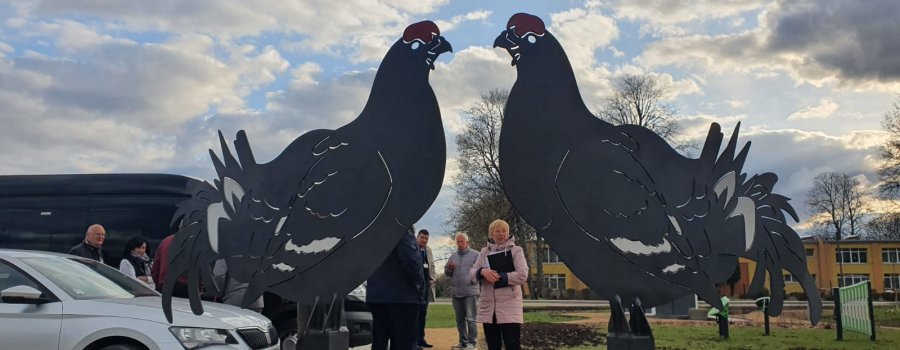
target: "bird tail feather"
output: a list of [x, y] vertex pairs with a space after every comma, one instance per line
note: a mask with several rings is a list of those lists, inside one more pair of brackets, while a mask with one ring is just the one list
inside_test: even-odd
[[[231, 198], [224, 197], [235, 195], [226, 190], [224, 185], [229, 179], [239, 184], [244, 180], [245, 175], [244, 167], [255, 165], [245, 134], [240, 132], [235, 143], [237, 153], [246, 164], [242, 164], [232, 153], [220, 131], [219, 136], [222, 153], [221, 159], [210, 149], [210, 155], [218, 177], [214, 185], [204, 181], [190, 182], [187, 191], [191, 194], [191, 198], [177, 204], [172, 224], [180, 223], [173, 242], [170, 248], [168, 269], [163, 286], [162, 304], [164, 313], [168, 321], [172, 322], [171, 295], [175, 283], [179, 276], [187, 275], [188, 295], [192, 312], [199, 315], [203, 313], [201, 291], [205, 289], [208, 294], [219, 295], [218, 287], [213, 277], [211, 264], [224, 256], [213, 249], [207, 228], [209, 218], [207, 210], [214, 204], [228, 202]], [[234, 217], [234, 208], [229, 205], [222, 205], [226, 215]]]
[[772, 192], [772, 188], [777, 180], [777, 175], [770, 173], [764, 173], [751, 178], [740, 187], [739, 195], [751, 198], [755, 204], [756, 222], [753, 243], [742, 255], [758, 263], [750, 292], [754, 294], [760, 292], [764, 282], [765, 271], [768, 273], [771, 290], [771, 303], [767, 313], [778, 316], [782, 310], [784, 295], [784, 282], [782, 270], [786, 270], [793, 276], [797, 278], [808, 299], [811, 320], [814, 324], [818, 322], [821, 312], [821, 298], [814, 280], [807, 269], [805, 248], [797, 233], [787, 223], [786, 212], [795, 222], [799, 221], [795, 209], [788, 203], [789, 198]]

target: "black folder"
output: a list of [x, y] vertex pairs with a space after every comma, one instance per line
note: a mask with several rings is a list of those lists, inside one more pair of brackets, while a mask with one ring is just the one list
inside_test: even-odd
[[507, 250], [508, 251], [497, 252], [489, 254], [487, 257], [490, 269], [494, 270], [498, 272], [503, 272], [507, 273], [515, 271], [515, 267], [513, 261], [511, 252]]

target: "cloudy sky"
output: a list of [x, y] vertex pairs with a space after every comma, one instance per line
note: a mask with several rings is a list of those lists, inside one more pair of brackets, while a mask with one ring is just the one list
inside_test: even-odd
[[[810, 213], [802, 201], [814, 175], [826, 171], [848, 172], [873, 185], [878, 158], [874, 148], [885, 140], [879, 122], [900, 90], [900, 1], [631, 0], [612, 1], [322, 0], [184, 1], [0, 0], [0, 174], [147, 172], [175, 173], [210, 179], [214, 173], [206, 150], [217, 146], [217, 129], [230, 137], [244, 128], [260, 161], [271, 159], [298, 135], [315, 128], [338, 128], [360, 112], [381, 57], [408, 24], [429, 18], [437, 23], [456, 51], [441, 56], [430, 78], [442, 110], [450, 156], [456, 156], [453, 140], [467, 117], [461, 112], [471, 106], [483, 90], [510, 87], [516, 77], [507, 53], [490, 45], [513, 13], [527, 12], [541, 17], [562, 43], [574, 65], [584, 100], [597, 107], [616, 77], [626, 73], [653, 73], [671, 85], [688, 135], [701, 140], [710, 122], [719, 121], [728, 131], [740, 120], [742, 141], [752, 141], [747, 171], [773, 171], [781, 177], [777, 190], [793, 198], [804, 222]], [[419, 225], [442, 235], [452, 230], [443, 224], [453, 193], [447, 187]], [[455, 171], [450, 158], [445, 184]]]

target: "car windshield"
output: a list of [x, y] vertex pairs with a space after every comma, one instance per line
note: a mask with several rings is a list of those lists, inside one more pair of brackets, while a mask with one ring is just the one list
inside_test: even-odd
[[24, 263], [36, 270], [63, 290], [74, 299], [79, 300], [116, 298], [130, 298], [144, 296], [154, 296], [159, 294], [134, 279], [97, 261], [88, 259], [57, 257], [26, 257], [20, 258]]

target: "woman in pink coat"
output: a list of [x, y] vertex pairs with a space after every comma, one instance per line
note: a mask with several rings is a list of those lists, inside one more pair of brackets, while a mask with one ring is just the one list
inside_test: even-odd
[[[528, 274], [528, 268], [523, 249], [515, 244], [509, 235], [509, 226], [507, 222], [498, 219], [492, 222], [489, 227], [489, 236], [493, 243], [482, 249], [475, 263], [470, 271], [470, 278], [475, 282], [480, 284], [480, 297], [476, 321], [482, 323], [486, 341], [490, 350], [500, 350], [504, 343], [507, 350], [520, 350], [520, 342], [521, 326], [523, 322], [523, 302], [522, 287], [526, 282]], [[509, 272], [499, 272], [491, 268], [488, 263], [488, 255], [498, 253], [511, 255], [514, 270]]]

